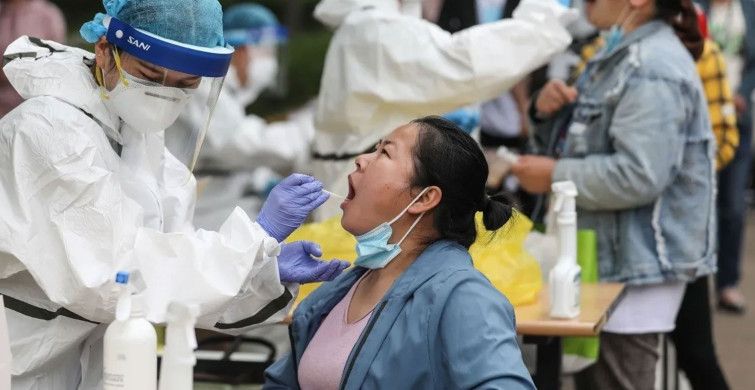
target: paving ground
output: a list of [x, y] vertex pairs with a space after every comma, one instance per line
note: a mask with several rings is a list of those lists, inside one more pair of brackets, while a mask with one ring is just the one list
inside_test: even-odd
[[748, 229], [746, 234], [743, 264], [743, 279], [741, 285], [744, 294], [746, 295], [751, 308], [745, 316], [733, 316], [717, 312], [714, 318], [714, 329], [720, 361], [724, 369], [732, 389], [737, 390], [746, 390], [755, 389], [755, 212], [751, 212], [748, 218]]

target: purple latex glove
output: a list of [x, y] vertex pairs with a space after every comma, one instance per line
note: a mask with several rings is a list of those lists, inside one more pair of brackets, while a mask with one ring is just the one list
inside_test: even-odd
[[331, 281], [341, 274], [344, 269], [350, 266], [350, 263], [340, 260], [325, 261], [314, 258], [322, 255], [322, 251], [318, 244], [307, 241], [298, 241], [288, 244], [283, 244], [278, 259], [278, 265], [280, 278], [280, 282], [298, 283], [302, 284], [309, 283]]
[[302, 224], [311, 211], [323, 204], [330, 196], [323, 192], [323, 184], [310, 176], [299, 174], [293, 174], [275, 186], [266, 200], [256, 222], [272, 237], [280, 243]]

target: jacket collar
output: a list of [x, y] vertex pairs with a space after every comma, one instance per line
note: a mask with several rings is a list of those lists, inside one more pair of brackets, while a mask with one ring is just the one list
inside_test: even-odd
[[600, 50], [591, 62], [599, 62], [604, 61], [613, 57], [635, 43], [640, 41], [663, 30], [672, 30], [672, 28], [665, 22], [661, 20], [653, 20], [644, 24], [625, 36], [617, 46], [610, 51]]
[[[439, 240], [428, 246], [412, 264], [394, 283], [382, 300], [407, 300], [421, 286], [439, 272], [451, 268], [464, 268], [472, 266], [471, 257], [466, 249], [457, 243], [449, 240]], [[298, 317], [305, 316], [308, 322], [310, 316], [316, 313], [326, 314], [330, 312], [347, 293], [350, 289], [368, 270], [360, 267], [356, 267], [348, 271], [332, 282], [327, 283], [316, 290], [299, 306], [294, 315], [294, 321]]]

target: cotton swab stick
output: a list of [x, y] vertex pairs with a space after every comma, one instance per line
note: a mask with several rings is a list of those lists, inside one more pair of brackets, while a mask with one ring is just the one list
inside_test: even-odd
[[346, 197], [345, 196], [339, 195], [329, 191], [325, 190], [323, 190], [323, 192], [328, 194], [332, 197], [342, 199], [344, 199], [345, 201]]

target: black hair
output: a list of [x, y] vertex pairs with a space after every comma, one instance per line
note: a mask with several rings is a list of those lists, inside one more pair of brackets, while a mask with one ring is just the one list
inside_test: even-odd
[[508, 194], [502, 193], [489, 197], [484, 190], [488, 175], [488, 164], [481, 149], [473, 138], [447, 119], [437, 116], [429, 116], [411, 121], [419, 130], [418, 139], [413, 151], [414, 167], [414, 176], [411, 181], [412, 187], [425, 188], [431, 186], [438, 186], [442, 192], [442, 198], [434, 213], [434, 226], [442, 238], [456, 241], [467, 249], [473, 244], [477, 236], [475, 217], [476, 211], [482, 211], [484, 225], [487, 230], [494, 231], [504, 226], [513, 215], [513, 201]]
[[656, 0], [657, 17], [665, 21], [673, 27], [678, 37], [696, 61], [701, 57], [704, 49], [704, 38], [698, 24], [698, 18], [696, 10], [692, 0]]

